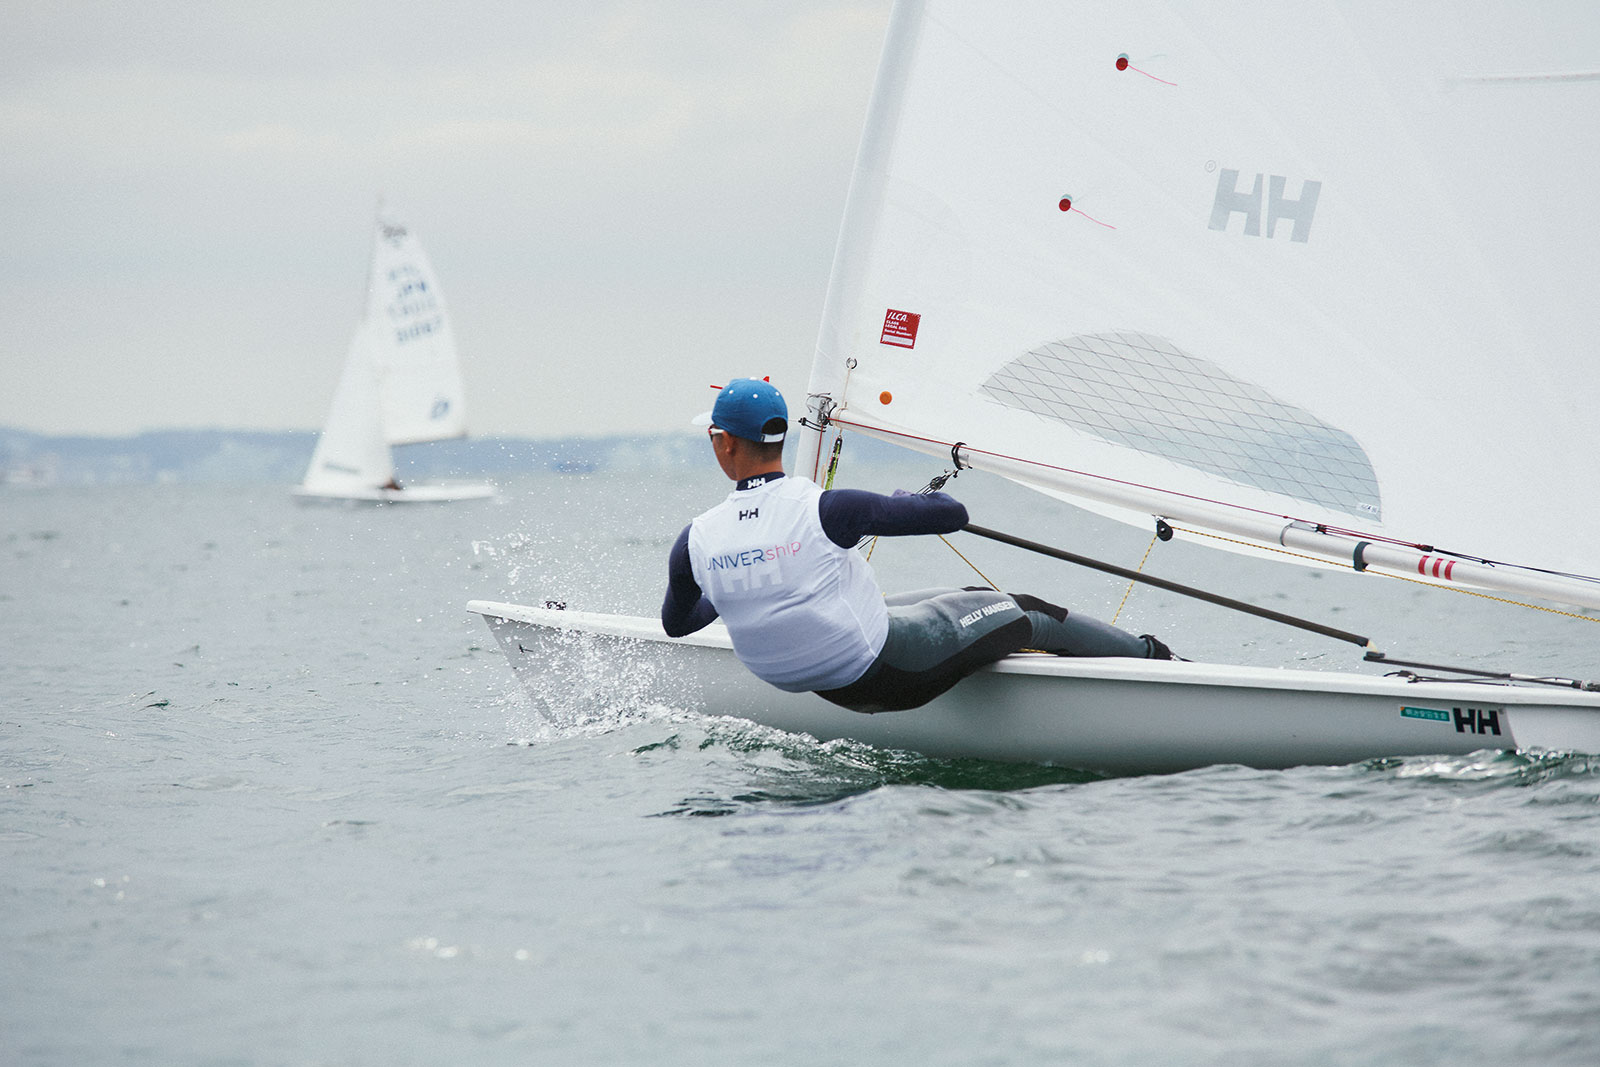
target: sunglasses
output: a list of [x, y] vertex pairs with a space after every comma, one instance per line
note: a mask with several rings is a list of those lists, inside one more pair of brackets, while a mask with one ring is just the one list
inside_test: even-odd
[[726, 433], [723, 429], [712, 426], [707, 428], [708, 437], [713, 439]]

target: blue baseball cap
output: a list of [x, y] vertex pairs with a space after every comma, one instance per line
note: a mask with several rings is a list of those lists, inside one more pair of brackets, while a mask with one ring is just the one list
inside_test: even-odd
[[772, 443], [785, 441], [787, 429], [787, 407], [783, 396], [770, 382], [759, 379], [741, 378], [730, 381], [721, 390], [709, 415], [709, 424], [741, 438], [757, 442]]

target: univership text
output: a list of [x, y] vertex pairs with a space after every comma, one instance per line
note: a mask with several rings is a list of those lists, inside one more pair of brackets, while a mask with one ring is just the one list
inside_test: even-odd
[[982, 619], [998, 612], [1009, 610], [1016, 610], [1016, 606], [1012, 600], [1002, 600], [976, 610], [963, 616], [959, 620], [960, 625], [964, 628], [972, 625]]
[[706, 561], [708, 576], [721, 591], [730, 593], [740, 589], [751, 590], [762, 586], [779, 585], [782, 581], [781, 569], [773, 564], [782, 559], [799, 554], [802, 549], [802, 542], [797, 540], [789, 543], [748, 549], [738, 552], [727, 552], [708, 557]]
[[708, 558], [708, 570], [715, 571], [746, 567], [798, 554], [802, 547], [802, 542], [797, 540], [786, 544], [780, 544], [765, 548], [753, 548], [735, 553], [723, 553]]

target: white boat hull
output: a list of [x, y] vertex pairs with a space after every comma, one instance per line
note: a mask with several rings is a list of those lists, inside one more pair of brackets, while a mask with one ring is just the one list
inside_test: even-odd
[[487, 484], [463, 484], [459, 485], [419, 485], [396, 489], [376, 488], [314, 489], [301, 486], [293, 490], [294, 496], [303, 501], [348, 501], [382, 503], [439, 503], [493, 497], [496, 492], [495, 486]]
[[1171, 772], [1217, 764], [1240, 764], [1264, 768], [1344, 764], [1371, 758], [1463, 754], [1491, 748], [1600, 752], [1600, 694], [1554, 687], [1408, 681], [1401, 678], [1180, 662], [1017, 655], [979, 671], [933, 702], [912, 711], [871, 715], [850, 712], [811, 694], [787, 694], [752, 677], [734, 656], [725, 629], [718, 623], [684, 639], [669, 639], [655, 620], [473, 601], [467, 609], [483, 616], [529, 694], [544, 709], [659, 703], [745, 719], [824, 740], [846, 739], [938, 757], [1045, 763], [1117, 774]]

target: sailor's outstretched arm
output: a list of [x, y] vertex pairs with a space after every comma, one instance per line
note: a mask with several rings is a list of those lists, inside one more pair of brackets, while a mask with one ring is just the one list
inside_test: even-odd
[[687, 525], [677, 538], [669, 555], [669, 581], [661, 609], [661, 620], [666, 633], [672, 637], [680, 637], [699, 630], [717, 618], [718, 612], [710, 600], [706, 598], [695, 580], [689, 558], [687, 545], [689, 530]]

